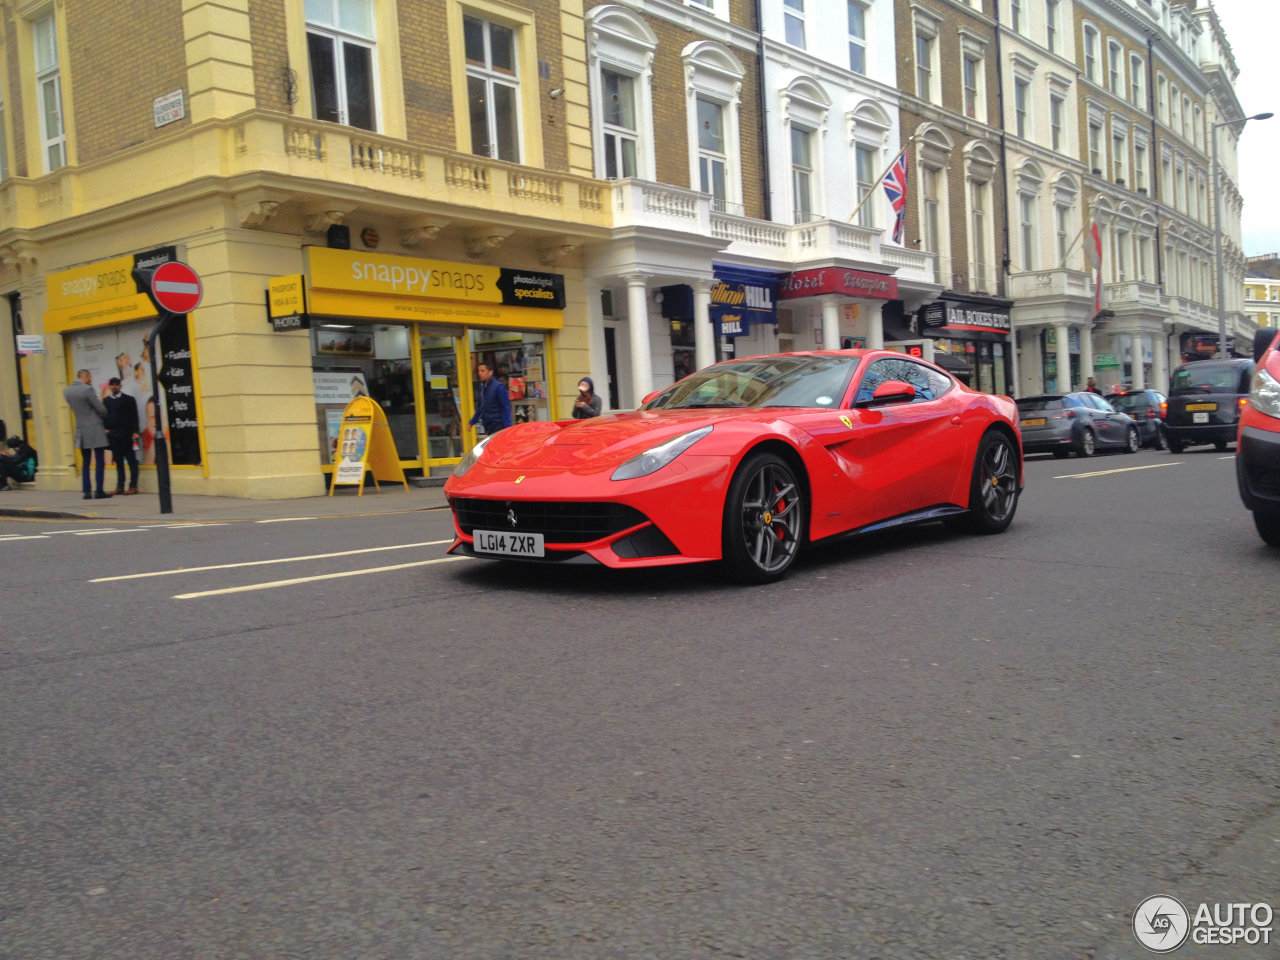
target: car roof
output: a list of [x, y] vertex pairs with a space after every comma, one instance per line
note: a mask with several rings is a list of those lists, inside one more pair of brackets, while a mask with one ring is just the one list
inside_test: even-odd
[[1236, 366], [1252, 365], [1254, 360], [1247, 358], [1230, 357], [1232, 358], [1214, 358], [1187, 362], [1179, 365], [1178, 369], [1183, 369], [1191, 367], [1195, 367], [1206, 364], [1224, 364]]

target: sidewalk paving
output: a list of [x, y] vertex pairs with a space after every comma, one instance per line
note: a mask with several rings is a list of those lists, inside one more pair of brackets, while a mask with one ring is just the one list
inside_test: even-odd
[[278, 499], [258, 499], [175, 494], [171, 496], [172, 513], [161, 513], [159, 494], [154, 491], [131, 496], [114, 496], [105, 500], [85, 500], [80, 492], [35, 489], [29, 486], [7, 492], [0, 492], [0, 517], [149, 522], [220, 522], [372, 515], [446, 508], [442, 486], [417, 487], [383, 483], [380, 491], [369, 485], [361, 497], [354, 488], [340, 488], [331, 496]]

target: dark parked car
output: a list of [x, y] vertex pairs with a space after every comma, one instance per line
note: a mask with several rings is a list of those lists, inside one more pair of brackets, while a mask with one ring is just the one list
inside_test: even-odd
[[1237, 438], [1239, 416], [1248, 396], [1255, 365], [1252, 359], [1230, 358], [1189, 362], [1176, 368], [1171, 377], [1165, 431], [1169, 449], [1178, 454], [1186, 445], [1211, 444], [1221, 451]]
[[1256, 332], [1254, 344], [1254, 353], [1257, 363], [1246, 405], [1241, 415], [1238, 434], [1236, 464], [1239, 491], [1245, 506], [1252, 511], [1257, 531], [1265, 542], [1274, 547], [1280, 547], [1280, 341], [1274, 328]]
[[1115, 409], [1102, 396], [1087, 392], [1025, 397], [1017, 400], [1024, 453], [1051, 452], [1058, 458], [1067, 457], [1073, 450], [1078, 456], [1087, 457], [1104, 448], [1120, 449], [1130, 453], [1136, 452], [1141, 444], [1138, 426], [1130, 416]]
[[1143, 446], [1158, 449], [1164, 449], [1166, 445], [1164, 430], [1164, 420], [1167, 409], [1167, 399], [1164, 394], [1152, 389], [1140, 389], [1107, 395], [1106, 399], [1118, 410], [1131, 416], [1137, 424]]

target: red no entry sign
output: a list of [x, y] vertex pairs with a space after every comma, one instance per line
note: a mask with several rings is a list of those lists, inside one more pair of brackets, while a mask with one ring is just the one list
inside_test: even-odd
[[161, 265], [155, 270], [151, 280], [151, 291], [153, 299], [161, 308], [175, 314], [185, 314], [195, 309], [200, 303], [202, 296], [202, 284], [197, 274], [186, 263], [171, 261]]

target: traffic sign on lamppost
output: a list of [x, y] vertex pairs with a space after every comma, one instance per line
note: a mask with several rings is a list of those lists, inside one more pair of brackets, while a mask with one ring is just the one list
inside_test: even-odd
[[1274, 113], [1267, 112], [1215, 123], [1211, 127], [1212, 154], [1215, 242], [1215, 258], [1217, 285], [1217, 308], [1219, 357], [1225, 359], [1229, 357], [1224, 296], [1224, 271], [1222, 243], [1221, 205], [1220, 201], [1221, 187], [1221, 172], [1219, 168], [1217, 132], [1220, 127], [1244, 124], [1251, 120], [1264, 120], [1272, 117]]
[[160, 383], [157, 370], [158, 336], [169, 322], [196, 309], [202, 298], [202, 283], [193, 269], [179, 261], [168, 261], [154, 268], [136, 268], [133, 273], [135, 279], [148, 295], [157, 310], [158, 319], [149, 336], [144, 341], [148, 349], [153, 396], [156, 409], [157, 428], [154, 442], [160, 509], [161, 514], [173, 513], [170, 486], [168, 445], [164, 433], [159, 391]]

